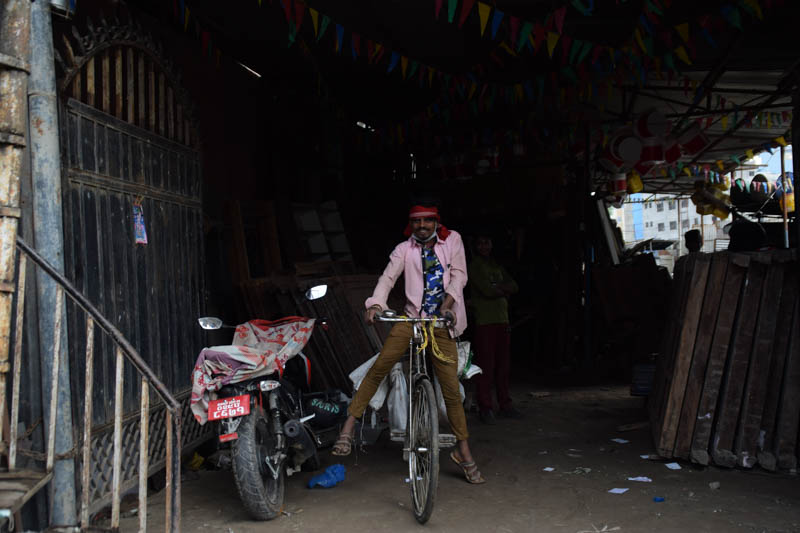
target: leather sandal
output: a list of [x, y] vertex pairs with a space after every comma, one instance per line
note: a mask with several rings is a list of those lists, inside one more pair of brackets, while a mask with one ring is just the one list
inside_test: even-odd
[[460, 461], [455, 454], [455, 451], [451, 451], [450, 458], [453, 462], [461, 468], [467, 481], [471, 484], [482, 484], [486, 482], [486, 479], [481, 474], [477, 467], [476, 463], [473, 460], [472, 462]]
[[338, 438], [334, 445], [333, 449], [331, 453], [336, 456], [346, 456], [350, 455], [353, 446], [354, 438], [353, 434], [341, 433]]

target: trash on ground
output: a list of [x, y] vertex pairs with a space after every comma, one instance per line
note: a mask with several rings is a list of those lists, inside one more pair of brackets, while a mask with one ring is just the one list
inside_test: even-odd
[[611, 441], [621, 444], [625, 444], [629, 443], [629, 440], [624, 439], [620, 438], [613, 438], [615, 439], [611, 439]]
[[673, 463], [669, 463], [665, 464], [666, 467], [672, 470], [681, 470], [681, 466], [676, 462], [671, 462]]
[[548, 454], [548, 451], [544, 450], [546, 451], [541, 451], [540, 450], [539, 455], [543, 455]]
[[575, 452], [579, 452], [583, 450], [578, 449], [570, 448], [568, 451]]
[[553, 467], [546, 467], [542, 469], [547, 472], [551, 472], [555, 470]]
[[651, 456], [649, 455], [651, 454], [641, 454], [640, 457], [642, 459], [649, 460]]
[[583, 456], [579, 454], [567, 453], [565, 454], [568, 456], [574, 458], [580, 458]]
[[653, 501], [658, 503], [663, 502], [666, 500], [664, 499], [666, 498], [657, 496], [653, 498]]
[[643, 421], [641, 422], [621, 425], [617, 426], [616, 430], [620, 432], [624, 432], [648, 427], [650, 425], [649, 421]]
[[576, 469], [570, 472], [566, 472], [569, 474], [586, 474], [590, 473], [593, 469], [586, 467], [577, 467]]
[[720, 482], [714, 481], [715, 482], [710, 482], [709, 485], [710, 489], [715, 490], [719, 489], [720, 487]]
[[345, 467], [341, 464], [334, 464], [325, 469], [323, 473], [311, 478], [308, 483], [308, 488], [312, 488], [317, 485], [327, 488], [333, 487], [345, 479]]
[[628, 488], [613, 488], [608, 491], [608, 492], [614, 494], [623, 494], [629, 490]]
[[644, 476], [639, 476], [637, 477], [630, 477], [626, 478], [630, 481], [645, 482], [652, 482], [652, 479], [648, 477]]

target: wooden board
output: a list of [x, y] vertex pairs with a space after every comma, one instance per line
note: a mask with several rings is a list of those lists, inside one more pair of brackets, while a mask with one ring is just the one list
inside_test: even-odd
[[686, 299], [688, 295], [691, 277], [694, 269], [696, 253], [675, 264], [672, 287], [667, 316], [659, 355], [656, 361], [656, 366], [651, 393], [648, 398], [648, 407], [652, 433], [655, 441], [659, 441], [662, 430], [663, 418], [663, 411], [666, 404], [666, 399], [671, 381], [678, 337], [685, 310]]
[[746, 275], [746, 280], [738, 311], [731, 341], [731, 351], [726, 372], [723, 377], [719, 400], [719, 407], [714, 426], [711, 449], [714, 463], [722, 466], [731, 467], [735, 466], [734, 442], [750, 357], [752, 351], [755, 328], [762, 291], [767, 271], [763, 256], [753, 257]]
[[766, 399], [766, 388], [780, 303], [781, 290], [783, 283], [784, 267], [783, 263], [774, 263], [769, 267], [760, 305], [753, 346], [739, 419], [739, 425], [734, 446], [738, 465], [747, 468], [753, 467], [757, 461], [757, 448], [764, 404]]
[[728, 264], [728, 253], [713, 254], [711, 268], [708, 278], [693, 355], [687, 381], [674, 452], [674, 456], [689, 459], [696, 420], [711, 347], [722, 298]]
[[664, 405], [659, 436], [656, 442], [656, 449], [659, 454], [665, 457], [670, 457], [673, 453], [688, 374], [695, 343], [711, 259], [708, 254], [691, 254], [695, 256], [695, 267], [689, 283], [689, 291], [685, 308], [685, 313], [680, 330], [674, 364], [669, 374], [671, 377]]
[[772, 347], [769, 375], [766, 386], [766, 396], [761, 421], [761, 433], [764, 437], [759, 444], [758, 461], [762, 468], [772, 471], [777, 469], [777, 459], [775, 449], [775, 434], [781, 390], [786, 369], [786, 357], [790, 341], [794, 305], [798, 297], [798, 275], [794, 264], [785, 268], [784, 279], [774, 341]]
[[708, 447], [722, 378], [726, 365], [733, 326], [738, 306], [741, 289], [750, 260], [749, 256], [741, 254], [730, 254], [722, 298], [714, 331], [714, 335], [704, 380], [700, 402], [698, 407], [690, 456], [692, 461], [705, 465], [709, 463]]
[[791, 335], [787, 355], [786, 370], [782, 388], [776, 434], [776, 449], [779, 469], [794, 469], [797, 465], [797, 458], [795, 452], [800, 414], [800, 304], [796, 299], [793, 315]]

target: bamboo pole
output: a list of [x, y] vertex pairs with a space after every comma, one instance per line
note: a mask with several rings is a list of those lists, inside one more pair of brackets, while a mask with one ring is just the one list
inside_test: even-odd
[[85, 355], [86, 359], [85, 378], [85, 392], [86, 398], [84, 406], [84, 424], [82, 474], [81, 517], [81, 526], [84, 530], [89, 528], [89, 508], [91, 497], [90, 493], [91, 481], [91, 435], [93, 404], [93, 395], [94, 373], [93, 369], [94, 353], [94, 335], [95, 327], [93, 318], [87, 315], [86, 322], [86, 346]]

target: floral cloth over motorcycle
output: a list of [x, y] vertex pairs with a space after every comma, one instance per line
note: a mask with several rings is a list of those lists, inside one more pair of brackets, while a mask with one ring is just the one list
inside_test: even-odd
[[315, 320], [301, 317], [290, 317], [279, 321], [253, 320], [237, 326], [232, 345], [215, 346], [203, 349], [198, 356], [192, 375], [191, 409], [197, 421], [202, 425], [207, 421], [210, 393], [217, 391], [224, 386], [261, 376], [265, 376], [278, 372], [281, 376], [286, 361], [300, 352], [307, 343], [313, 330]]

